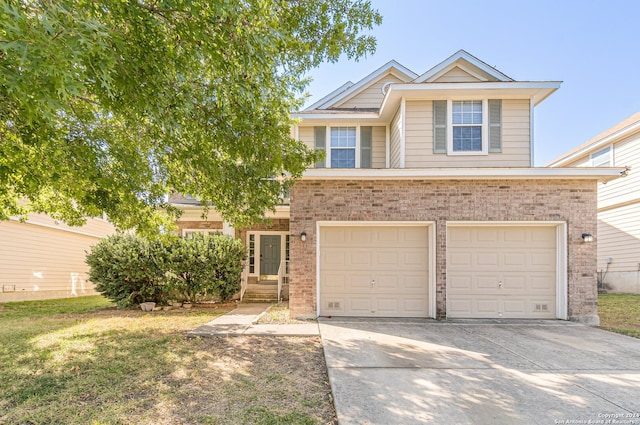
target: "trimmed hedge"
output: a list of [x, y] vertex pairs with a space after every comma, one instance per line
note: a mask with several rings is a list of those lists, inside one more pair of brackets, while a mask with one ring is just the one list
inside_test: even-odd
[[89, 278], [95, 285], [96, 290], [122, 307], [146, 301], [153, 301], [161, 304], [171, 300], [196, 302], [203, 296], [216, 296], [223, 300], [228, 300], [239, 291], [242, 262], [246, 257], [246, 249], [240, 240], [222, 235], [194, 234], [192, 238], [167, 238], [160, 240], [148, 240], [136, 235], [117, 234], [105, 238], [92, 248], [85, 261], [90, 267]]

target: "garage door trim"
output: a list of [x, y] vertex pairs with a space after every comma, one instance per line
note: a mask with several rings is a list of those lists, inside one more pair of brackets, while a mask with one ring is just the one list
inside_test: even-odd
[[[446, 221], [447, 230], [449, 227], [495, 227], [499, 226], [528, 227], [555, 227], [556, 231], [556, 313], [556, 318], [568, 321], [567, 284], [567, 223], [564, 221], [468, 221]], [[447, 249], [449, 244], [449, 232], [447, 231]]]
[[322, 287], [320, 268], [321, 264], [320, 259], [320, 236], [322, 227], [407, 227], [427, 227], [428, 237], [428, 294], [427, 317], [432, 318], [436, 318], [436, 223], [433, 221], [331, 221], [316, 221], [316, 228], [316, 307], [316, 315], [320, 316], [321, 285]]

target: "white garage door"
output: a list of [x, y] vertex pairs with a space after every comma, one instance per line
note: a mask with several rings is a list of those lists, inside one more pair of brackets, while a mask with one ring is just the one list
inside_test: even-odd
[[426, 317], [428, 313], [428, 228], [423, 226], [371, 226], [337, 227], [320, 227], [320, 315], [375, 317]]
[[556, 227], [513, 227], [509, 226], [475, 227], [455, 227], [449, 226], [447, 232], [447, 316], [453, 318], [556, 318]]

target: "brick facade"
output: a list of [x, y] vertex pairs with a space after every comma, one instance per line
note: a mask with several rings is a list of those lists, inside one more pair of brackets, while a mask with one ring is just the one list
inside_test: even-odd
[[[596, 180], [400, 180], [396, 181], [328, 180], [304, 180], [296, 183], [291, 192], [290, 227], [291, 240], [290, 295], [290, 308], [294, 316], [316, 316], [316, 221], [434, 221], [436, 225], [436, 308], [438, 317], [446, 317], [446, 221], [563, 221], [567, 222], [568, 314], [570, 319], [596, 323], [597, 317], [596, 243], [583, 243], [581, 236], [583, 232], [596, 233]], [[303, 243], [298, 236], [304, 230], [308, 239]]]

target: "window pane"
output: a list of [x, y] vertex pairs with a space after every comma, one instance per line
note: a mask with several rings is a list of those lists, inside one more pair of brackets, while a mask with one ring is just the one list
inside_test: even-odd
[[331, 127], [331, 147], [356, 147], [356, 127]]
[[481, 126], [464, 126], [462, 127], [453, 127], [453, 151], [482, 151], [482, 130]]
[[453, 124], [482, 124], [482, 101], [476, 100], [478, 101], [452, 101], [452, 118]]
[[331, 168], [355, 168], [355, 149], [331, 149]]
[[611, 166], [611, 147], [606, 148], [601, 150], [591, 155], [591, 165], [595, 167], [606, 167]]

